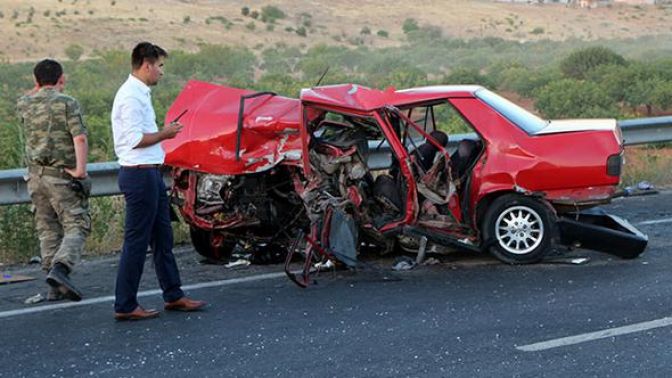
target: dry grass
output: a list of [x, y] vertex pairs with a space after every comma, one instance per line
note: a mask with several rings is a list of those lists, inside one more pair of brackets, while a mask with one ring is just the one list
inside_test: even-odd
[[622, 186], [634, 186], [641, 181], [648, 181], [658, 188], [672, 188], [672, 148], [667, 146], [662, 147], [658, 146], [635, 146], [626, 148], [625, 155], [625, 163], [622, 181]]
[[[254, 0], [239, 2], [195, 0], [147, 0], [142, 2], [127, 0], [2, 0], [0, 23], [0, 59], [13, 62], [38, 59], [47, 55], [63, 59], [65, 48], [73, 43], [83, 46], [85, 57], [97, 49], [126, 49], [142, 40], [151, 40], [170, 49], [195, 50], [200, 43], [239, 45], [250, 47], [272, 46], [279, 42], [306, 47], [321, 43], [351, 45], [355, 40], [372, 47], [399, 46], [406, 40], [400, 26], [406, 18], [413, 17], [422, 25], [429, 24], [440, 27], [446, 36], [465, 38], [498, 37], [522, 41], [541, 39], [565, 40], [570, 38], [585, 39], [612, 39], [671, 33], [672, 10], [653, 6], [642, 7], [620, 6], [588, 10], [548, 4], [544, 6], [467, 0], [431, 0], [420, 2], [396, 0], [359, 0], [325, 1], [285, 0], [281, 2]], [[255, 11], [266, 5], [276, 5], [288, 15], [270, 30], [262, 22], [241, 15], [241, 8], [245, 5]], [[307, 38], [284, 30], [289, 27], [296, 29], [306, 18], [310, 14]], [[359, 34], [365, 26], [373, 32], [368, 35]], [[390, 34], [388, 38], [377, 36], [381, 29]], [[230, 22], [205, 22], [213, 17]], [[246, 27], [251, 21], [256, 25], [253, 31]]]
[[[4, 237], [0, 247], [0, 264], [6, 264], [27, 263], [31, 257], [40, 255], [39, 244], [34, 227], [33, 217], [30, 211], [30, 205], [0, 206], [0, 231]], [[97, 256], [115, 253], [121, 249], [123, 242], [123, 235], [124, 211], [125, 203], [121, 196], [96, 197], [90, 200], [91, 207], [92, 229], [91, 235], [87, 239], [84, 250], [84, 256]], [[178, 223], [173, 222], [174, 239], [176, 244], [189, 242], [189, 228], [183, 221]]]

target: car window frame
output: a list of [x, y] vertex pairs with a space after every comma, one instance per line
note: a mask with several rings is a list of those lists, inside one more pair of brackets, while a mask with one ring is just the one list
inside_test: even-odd
[[529, 135], [533, 135], [538, 133], [549, 125], [549, 120], [544, 120], [509, 100], [491, 91], [484, 88], [480, 88], [474, 92], [474, 96], [486, 104], [506, 119]]

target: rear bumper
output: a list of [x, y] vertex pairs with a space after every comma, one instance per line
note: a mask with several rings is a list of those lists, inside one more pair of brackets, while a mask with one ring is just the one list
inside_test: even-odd
[[590, 249], [614, 255], [623, 258], [634, 258], [640, 255], [645, 249], [648, 243], [648, 237], [633, 226], [627, 221], [617, 216], [605, 212], [600, 209], [591, 209], [579, 213], [567, 214], [568, 217], [563, 217], [558, 220], [560, 235], [560, 243], [567, 245], [577, 245], [582, 248]]

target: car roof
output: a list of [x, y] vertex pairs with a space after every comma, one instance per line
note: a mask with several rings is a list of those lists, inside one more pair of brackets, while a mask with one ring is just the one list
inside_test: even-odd
[[352, 109], [360, 111], [369, 111], [389, 105], [400, 107], [410, 104], [442, 99], [450, 97], [473, 97], [475, 92], [483, 87], [475, 85], [447, 85], [429, 86], [398, 90], [391, 87], [385, 90], [379, 90], [356, 84], [340, 84], [303, 89], [300, 95], [300, 100], [306, 103]]

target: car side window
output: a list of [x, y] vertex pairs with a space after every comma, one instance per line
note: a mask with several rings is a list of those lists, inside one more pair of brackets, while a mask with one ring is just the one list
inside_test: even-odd
[[[426, 105], [417, 106], [412, 108], [402, 110], [408, 117], [412, 121], [427, 134], [437, 131], [450, 135], [473, 132], [473, 128], [459, 113], [451, 104], [445, 101]], [[404, 124], [402, 132], [402, 136], [404, 144], [409, 152], [413, 150], [425, 141], [424, 136], [414, 128]]]

